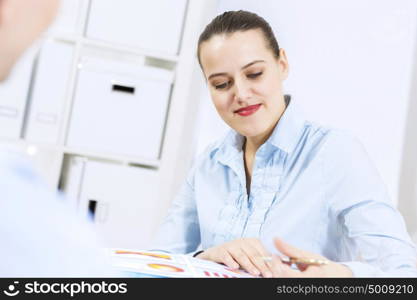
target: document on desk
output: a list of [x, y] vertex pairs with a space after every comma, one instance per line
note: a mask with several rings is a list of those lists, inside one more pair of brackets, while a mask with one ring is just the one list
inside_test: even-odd
[[106, 249], [106, 252], [109, 256], [113, 267], [125, 274], [128, 277], [168, 278], [192, 278], [196, 277], [201, 278], [246, 278], [255, 277], [242, 270], [231, 269], [223, 265], [181, 254], [170, 254], [162, 252], [122, 249]]

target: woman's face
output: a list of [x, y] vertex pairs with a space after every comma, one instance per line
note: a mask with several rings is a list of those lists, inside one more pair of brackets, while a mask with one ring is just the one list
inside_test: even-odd
[[267, 135], [271, 132], [285, 109], [285, 105], [282, 87], [282, 82], [286, 79], [288, 72], [288, 65], [285, 53], [281, 48], [279, 60], [275, 57], [271, 49], [267, 47], [267, 43], [260, 29], [236, 32], [228, 35], [216, 35], [201, 44], [200, 49], [200, 60], [215, 107], [222, 119], [231, 127], [242, 135], [248, 137], [259, 137]]

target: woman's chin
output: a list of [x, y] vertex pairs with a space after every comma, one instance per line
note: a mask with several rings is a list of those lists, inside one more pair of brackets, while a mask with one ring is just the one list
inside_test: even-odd
[[249, 128], [238, 128], [240, 129], [235, 131], [237, 131], [243, 136], [248, 137], [246, 138], [251, 138], [263, 135], [265, 133], [266, 129], [265, 128], [261, 128], [253, 127], [253, 126]]

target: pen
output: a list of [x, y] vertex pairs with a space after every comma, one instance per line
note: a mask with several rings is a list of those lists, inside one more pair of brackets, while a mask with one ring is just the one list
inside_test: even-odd
[[[329, 262], [328, 260], [309, 258], [299, 258], [291, 257], [287, 257], [285, 258], [281, 258], [281, 262], [282, 261], [286, 263], [297, 264], [314, 265], [319, 266], [323, 265], [327, 265]], [[271, 256], [268, 256], [264, 257], [260, 257], [265, 261], [272, 261], [272, 257]]]

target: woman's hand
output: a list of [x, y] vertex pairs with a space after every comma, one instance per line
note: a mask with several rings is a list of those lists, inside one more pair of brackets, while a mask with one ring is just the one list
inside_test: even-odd
[[[279, 257], [275, 255], [270, 263], [274, 277], [352, 277], [353, 275], [350, 269], [344, 265], [329, 261], [329, 264], [318, 266], [297, 264], [298, 270], [292, 269], [287, 263], [283, 263]], [[323, 260], [328, 260], [320, 255], [298, 249], [286, 243], [279, 239], [275, 239], [274, 242], [276, 248], [283, 254], [288, 257], [307, 258], [311, 258]]]
[[241, 238], [208, 249], [196, 256], [197, 258], [204, 259], [219, 263], [222, 263], [230, 268], [235, 269], [241, 268], [255, 276], [272, 277], [273, 273], [269, 265], [262, 258], [270, 255], [263, 246], [259, 239], [253, 238]]

